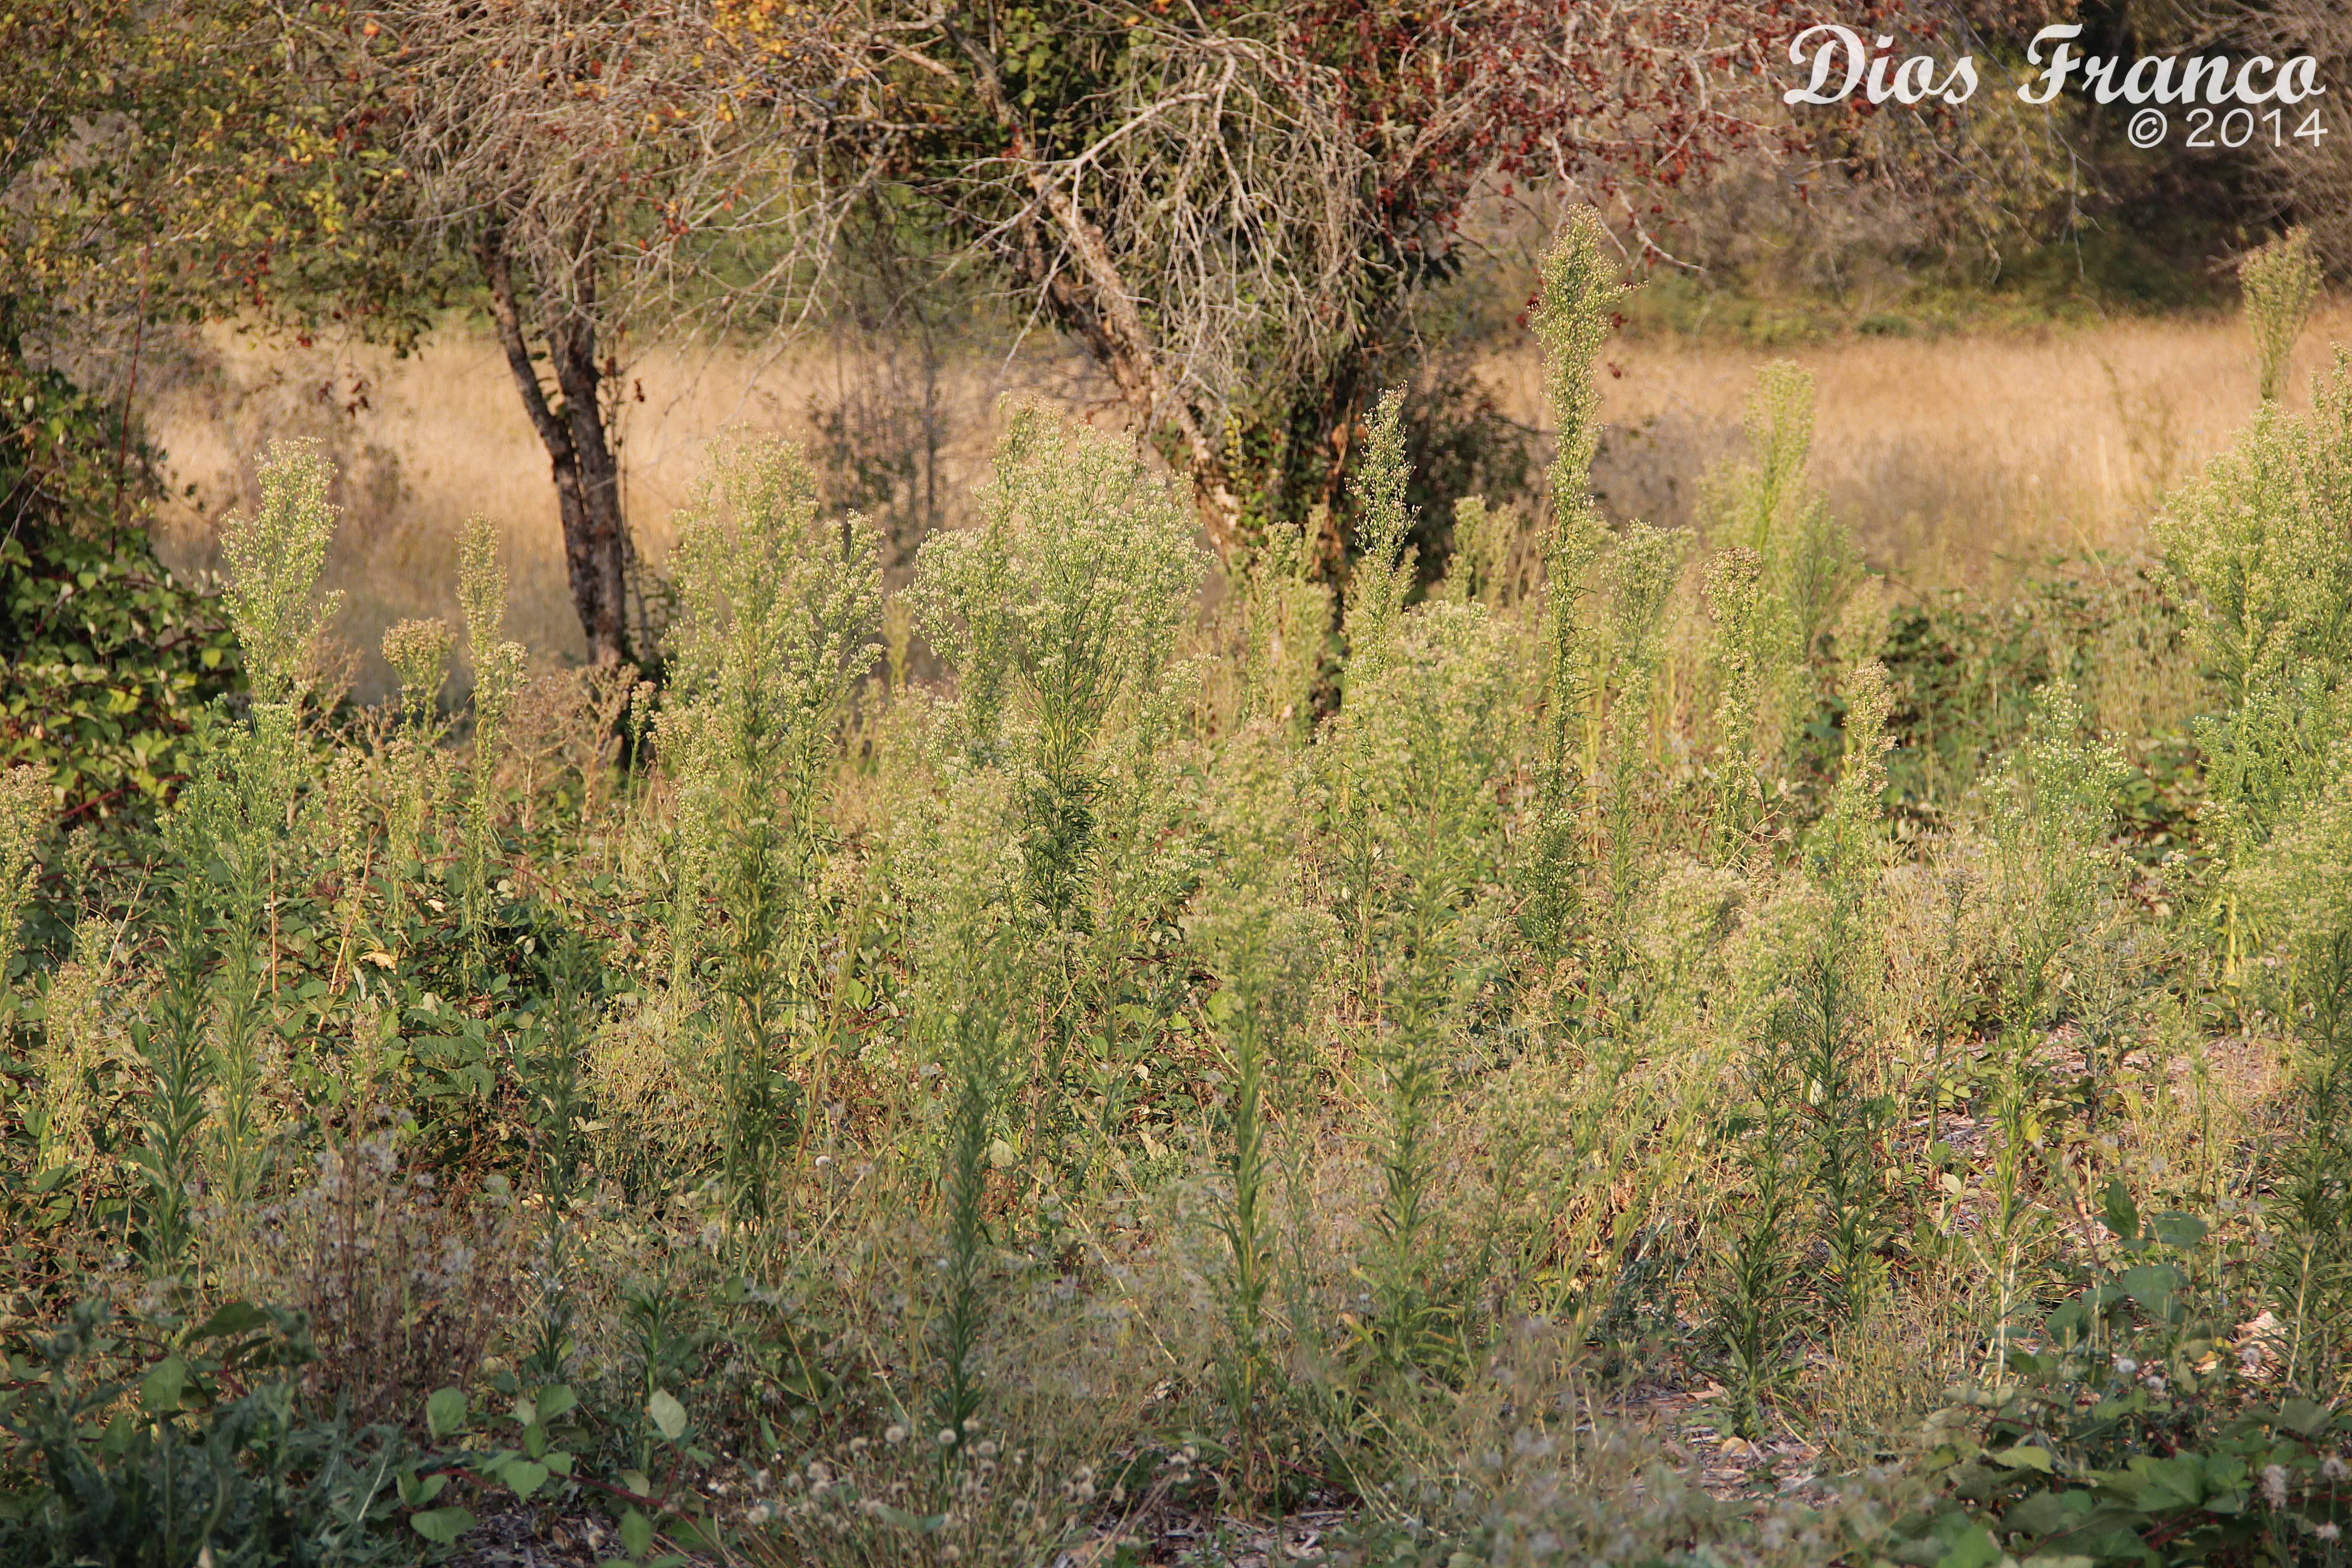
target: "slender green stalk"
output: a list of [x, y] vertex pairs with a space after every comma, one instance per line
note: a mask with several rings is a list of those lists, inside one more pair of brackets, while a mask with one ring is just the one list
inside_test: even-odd
[[940, 1446], [942, 1467], [955, 1460], [983, 1405], [977, 1355], [987, 1316], [982, 1277], [986, 1237], [986, 1192], [996, 1078], [996, 1032], [992, 1021], [968, 1010], [957, 1019], [958, 1048], [953, 1068], [954, 1097], [939, 1183], [946, 1217], [945, 1254], [941, 1261], [943, 1300], [935, 1331], [934, 1358], [940, 1371], [932, 1398], [933, 1440]]
[[1748, 1074], [1748, 1109], [1733, 1125], [1737, 1162], [1745, 1173], [1745, 1191], [1728, 1237], [1725, 1288], [1715, 1318], [1726, 1351], [1734, 1423], [1740, 1436], [1752, 1442], [1762, 1436], [1764, 1404], [1790, 1376], [1786, 1350], [1795, 1323], [1798, 1264], [1795, 1222], [1803, 1209], [1802, 1139], [1792, 1066], [1778, 1040], [1770, 1037]]
[[1244, 1494], [1255, 1495], [1265, 1460], [1264, 1406], [1273, 1377], [1267, 1308], [1275, 1259], [1274, 1235], [1267, 1208], [1271, 1163], [1266, 1121], [1267, 1061], [1258, 1010], [1244, 1001], [1236, 1011], [1232, 1057], [1234, 1070], [1227, 1168], [1231, 1199], [1221, 1226], [1227, 1243], [1226, 1314], [1230, 1348], [1223, 1366], [1226, 1405], [1240, 1427]]
[[147, 1193], [140, 1229], [142, 1249], [150, 1276], [160, 1278], [176, 1271], [194, 1237], [194, 1206], [202, 1186], [205, 1098], [212, 1082], [212, 1059], [205, 1037], [211, 994], [207, 982], [212, 955], [200, 886], [188, 877], [164, 902], [166, 940], [160, 988], [147, 1016], [132, 1022], [132, 1045], [147, 1069], [148, 1084], [140, 1119], [141, 1145], [133, 1156]]
[[520, 644], [501, 638], [509, 584], [495, 523], [478, 514], [468, 521], [460, 549], [459, 586], [469, 658], [473, 667], [473, 752], [466, 805], [466, 833], [462, 890], [462, 922], [469, 938], [478, 939], [484, 921], [491, 863], [496, 855], [497, 773], [501, 757], [507, 716], [522, 684], [526, 655]]
[[426, 830], [432, 820], [442, 726], [437, 714], [437, 695], [446, 677], [455, 635], [446, 621], [403, 620], [385, 631], [381, 650], [399, 679], [400, 728], [384, 751], [390, 782], [385, 848], [388, 927], [395, 941], [406, 925], [408, 884], [422, 858]]
[[1591, 468], [1601, 434], [1597, 361], [1624, 293], [1619, 260], [1597, 211], [1574, 208], [1541, 264], [1540, 301], [1532, 321], [1545, 354], [1547, 403], [1559, 435], [1550, 474], [1551, 523], [1543, 546], [1544, 594], [1538, 669], [1532, 672], [1544, 706], [1537, 757], [1537, 801], [1516, 879], [1522, 888], [1519, 924], [1538, 959], [1549, 963], [1567, 954], [1586, 918], [1580, 870], [1587, 850], [1585, 826], [1602, 696], [1598, 668], [1601, 633], [1591, 605], [1591, 574], [1608, 537], [1591, 497]]

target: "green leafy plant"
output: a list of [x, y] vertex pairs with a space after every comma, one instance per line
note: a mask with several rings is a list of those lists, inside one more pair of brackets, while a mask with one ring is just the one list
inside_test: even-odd
[[20, 765], [0, 776], [0, 982], [14, 972], [26, 908], [39, 868], [37, 853], [53, 800], [46, 769]]
[[[172, 858], [174, 870], [162, 904], [163, 952], [154, 999], [145, 1016], [131, 1022], [131, 1042], [148, 1076], [140, 1121], [141, 1143], [133, 1158], [144, 1188], [138, 1231], [149, 1270], [158, 1276], [178, 1267], [194, 1236], [194, 1206], [201, 1191], [206, 1095], [212, 1085], [214, 1063], [206, 1033], [213, 997], [209, 982], [213, 945], [208, 928], [207, 880], [191, 842]], [[166, 826], [166, 844], [181, 830], [195, 837], [187, 817], [176, 816]]]
[[163, 806], [186, 771], [189, 738], [211, 701], [237, 689], [242, 678], [239, 649], [218, 600], [204, 583], [181, 581], [157, 561], [144, 524], [158, 492], [156, 455], [122, 425], [121, 404], [78, 387], [57, 372], [33, 372], [11, 353], [0, 351], [0, 760], [50, 769], [60, 813], [68, 820], [149, 817]]
[[1885, 668], [1873, 662], [1855, 668], [1846, 682], [1845, 761], [1805, 856], [1819, 900], [1807, 942], [1794, 958], [1789, 993], [1772, 1025], [1805, 1089], [1803, 1112], [1833, 1299], [1850, 1318], [1862, 1315], [1881, 1293], [1884, 1194], [1879, 1144], [1891, 1109], [1874, 1080], [1870, 1036], [1873, 994], [1885, 963], [1874, 929], [1886, 846], [1880, 813], [1889, 695]]
[[2259, 395], [2265, 404], [2275, 400], [2284, 388], [2289, 361], [2316, 300], [2323, 274], [2308, 231], [2299, 228], [2248, 254], [2238, 268], [2245, 313], [2256, 342]]
[[1804, 1210], [1807, 1176], [1801, 1110], [1801, 1089], [1780, 1031], [1769, 1031], [1745, 1073], [1746, 1105], [1725, 1127], [1744, 1186], [1722, 1245], [1722, 1282], [1713, 1313], [1729, 1373], [1730, 1420], [1738, 1434], [1751, 1442], [1762, 1436], [1765, 1404], [1789, 1381], [1788, 1347], [1798, 1320], [1799, 1236], [1796, 1224]]
[[1738, 684], [1754, 683], [1754, 704], [1730, 718], [1736, 731], [1721, 738], [1734, 755], [1776, 777], [1790, 770], [1817, 697], [1814, 671], [1831, 651], [1826, 643], [1863, 572], [1858, 551], [1819, 492], [1807, 487], [1814, 420], [1813, 377], [1790, 361], [1777, 361], [1765, 366], [1745, 411], [1745, 428], [1754, 460], [1709, 476], [1705, 532], [1721, 547], [1746, 551], [1754, 560], [1758, 590], [1752, 609], [1718, 622], [1718, 640], [1737, 633], [1738, 645], [1721, 644], [1717, 667]]
[[[1372, 398], [1349, 441], [1353, 563], [1337, 626], [1322, 540], [1272, 527], [1232, 580], [1209, 584], [1192, 513], [1129, 438], [1015, 415], [970, 527], [934, 536], [887, 605], [871, 532], [821, 510], [790, 451], [748, 439], [724, 448], [678, 520], [664, 689], [618, 664], [522, 677], [493, 529], [477, 522], [456, 561], [473, 704], [447, 702], [456, 622], [405, 621], [383, 639], [397, 694], [345, 702], [321, 616], [332, 477], [317, 451], [279, 448], [230, 552], [234, 623], [255, 687], [191, 715], [162, 817], [50, 834], [65, 772], [0, 780], [0, 1331], [5, 1559], [262, 1562], [480, 1555], [1019, 1567], [1174, 1556], [1715, 1564], [2340, 1562], [2347, 1298], [2347, 788], [2341, 374], [2304, 416], [2272, 406], [2168, 516], [2164, 566], [2126, 552], [2028, 563], [2005, 590], [1880, 597], [1811, 479], [1811, 387], [1789, 365], [1767, 372], [1705, 540], [1600, 513], [1590, 471], [1619, 256], [1588, 214], [1545, 258], [1538, 313], [1562, 454], [1540, 530], [1416, 467], [1412, 395]], [[45, 1331], [78, 1296], [139, 1291], [140, 1312], [49, 1358]]]
[[879, 650], [877, 538], [862, 521], [819, 523], [814, 480], [799, 454], [781, 446], [745, 443], [722, 450], [704, 489], [683, 520], [673, 576], [679, 605], [672, 625], [671, 697], [661, 716], [661, 745], [682, 786], [688, 888], [705, 869], [713, 877], [717, 917], [688, 940], [711, 951], [722, 1008], [718, 1023], [727, 1186], [748, 1213], [765, 1207], [769, 1166], [788, 1138], [796, 1089], [789, 1071], [796, 1013], [808, 1006], [820, 916], [815, 888], [827, 846], [822, 795], [842, 745], [850, 692]]
[[944, 1212], [943, 1256], [940, 1260], [942, 1302], [933, 1354], [939, 1369], [929, 1413], [933, 1423], [924, 1436], [938, 1447], [942, 1468], [951, 1464], [976, 1427], [982, 1402], [978, 1352], [987, 1316], [983, 1274], [988, 1239], [985, 1210], [998, 1067], [995, 1026], [987, 1016], [968, 1011], [958, 1018], [952, 1102], [938, 1184]]
[[2110, 1185], [2102, 1215], [2129, 1265], [2084, 1289], [2052, 1311], [2031, 1343], [2008, 1356], [2000, 1377], [1956, 1388], [1953, 1402], [1930, 1422], [1927, 1468], [1945, 1491], [1944, 1500], [1898, 1524], [1893, 1560], [1956, 1568], [2021, 1557], [2107, 1564], [2334, 1562], [2352, 1500], [2342, 1449], [2352, 1429], [2341, 1412], [2260, 1385], [2260, 1348], [2242, 1357], [2193, 1285], [2188, 1263], [2207, 1235], [2203, 1222], [2177, 1212], [2143, 1218], [2120, 1181]]
[[2280, 1016], [2291, 1044], [2292, 1108], [2278, 1153], [2271, 1201], [2276, 1234], [2273, 1289], [2286, 1328], [2285, 1384], [2319, 1398], [2336, 1395], [2352, 1370], [2352, 750], [2338, 748], [2336, 779], [2234, 875], [2242, 902], [2275, 938], [2258, 990]]
[[[463, 898], [464, 921], [468, 933], [478, 933], [483, 921], [494, 844], [498, 770], [507, 718], [523, 680], [526, 652], [520, 645], [502, 638], [508, 586], [496, 525], [478, 514], [468, 521], [460, 550], [459, 595], [463, 607], [468, 656], [473, 666], [473, 756], [467, 799]], [[411, 668], [421, 680], [424, 674], [424, 648], [413, 648]]]
[[[2061, 961], [2076, 949], [2117, 889], [2118, 858], [2105, 839], [2123, 765], [2113, 745], [2083, 739], [2079, 707], [2064, 689], [2051, 688], [2039, 694], [2029, 732], [1999, 784], [1992, 822], [1998, 892], [2011, 912], [2003, 953], [2004, 977], [1992, 1074], [1992, 1118], [2000, 1136], [1986, 1179], [1993, 1211], [1979, 1244], [1986, 1248], [2003, 1321], [2033, 1296], [2029, 1274], [2048, 1242], [2048, 1222], [2032, 1196], [2052, 1103], [2040, 1051], [2040, 1029], [2064, 999], [2066, 974]], [[2005, 1327], [1988, 1353], [1996, 1363], [2006, 1352]]]
[[29, 1356], [12, 1355], [10, 1391], [0, 1396], [0, 1431], [8, 1442], [7, 1468], [37, 1464], [38, 1480], [0, 1501], [0, 1553], [16, 1562], [101, 1562], [162, 1568], [236, 1563], [255, 1568], [413, 1561], [395, 1526], [405, 1445], [394, 1429], [356, 1430], [304, 1408], [292, 1375], [310, 1353], [293, 1317], [230, 1301], [197, 1322], [160, 1315], [128, 1321], [106, 1302], [85, 1301], [55, 1331], [31, 1338]]
[[[2295, 416], [2267, 404], [2239, 447], [2219, 458], [2171, 503], [2156, 529], [2188, 608], [2192, 643], [2220, 684], [2220, 711], [2199, 718], [2194, 733], [2205, 758], [2206, 799], [2199, 826], [2223, 868], [2262, 845], [2283, 815], [2326, 783], [2326, 757], [2352, 719], [2343, 694], [2352, 658], [2352, 542], [2331, 522], [2332, 502], [2352, 464], [2352, 362], [2340, 350], [2336, 365], [2316, 385], [2310, 412]], [[2229, 978], [2261, 936], [2249, 929], [2225, 882], [2213, 889], [2210, 905]]]
[[1545, 400], [1559, 434], [1549, 477], [1552, 513], [1542, 548], [1543, 592], [1538, 681], [1543, 703], [1538, 777], [1541, 814], [1528, 837], [1518, 878], [1528, 889], [1520, 922], [1541, 953], [1555, 959], [1568, 951], [1581, 918], [1578, 868], [1601, 697], [1596, 670], [1599, 635], [1591, 605], [1590, 575], [1606, 539], [1591, 491], [1591, 467], [1601, 437], [1596, 363], [1624, 290], [1606, 228], [1597, 214], [1579, 209], [1563, 224], [1540, 268], [1540, 304], [1531, 321], [1545, 355]]
[[[1037, 410], [1017, 414], [996, 451], [981, 526], [926, 542], [912, 592], [920, 628], [957, 679], [952, 733], [967, 767], [1001, 769], [1012, 797], [1011, 834], [1020, 858], [1015, 920], [1024, 935], [1019, 985], [1036, 1001], [1039, 1030], [1027, 1108], [1030, 1148], [1076, 1178], [1091, 1144], [1071, 1106], [1086, 1021], [1104, 1006], [1117, 963], [1097, 961], [1134, 940], [1134, 921], [1101, 919], [1105, 875], [1129, 875], [1139, 897], [1167, 884], [1147, 863], [1156, 847], [1142, 837], [1166, 783], [1156, 752], [1172, 719], [1177, 639], [1191, 618], [1204, 564], [1184, 510], [1133, 449], [1096, 432], [1059, 433]], [[1116, 1069], [1097, 1057], [1097, 1080]]]

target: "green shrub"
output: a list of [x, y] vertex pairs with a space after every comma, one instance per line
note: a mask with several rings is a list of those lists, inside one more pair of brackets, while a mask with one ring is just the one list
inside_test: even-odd
[[231, 1301], [198, 1323], [163, 1316], [125, 1319], [106, 1303], [87, 1301], [64, 1323], [10, 1354], [10, 1391], [0, 1396], [0, 1429], [9, 1447], [0, 1458], [0, 1559], [16, 1564], [100, 1563], [123, 1568], [288, 1568], [414, 1561], [414, 1540], [401, 1526], [397, 1474], [408, 1458], [399, 1433], [384, 1427], [360, 1431], [303, 1405], [295, 1374], [310, 1352], [295, 1318]]
[[2288, 362], [2317, 299], [2324, 274], [2308, 230], [2299, 228], [2249, 254], [2239, 267], [2245, 317], [2256, 341], [2259, 395], [2265, 403], [2275, 400], [2284, 389]]
[[880, 650], [878, 539], [861, 520], [836, 526], [817, 520], [814, 479], [795, 451], [771, 443], [723, 447], [707, 484], [682, 519], [674, 576], [678, 609], [670, 628], [672, 691], [658, 731], [667, 763], [682, 787], [681, 886], [696, 889], [685, 906], [698, 919], [680, 931], [680, 956], [704, 960], [717, 997], [718, 1079], [723, 1098], [724, 1174], [729, 1189], [748, 1213], [764, 1208], [769, 1173], [799, 1113], [785, 1061], [808, 1007], [813, 952], [824, 913], [815, 896], [830, 847], [822, 791], [843, 745], [851, 692]]
[[1945, 1489], [1943, 1501], [1901, 1523], [1885, 1552], [1893, 1562], [1959, 1568], [2020, 1560], [2109, 1565], [2338, 1563], [2352, 1503], [2343, 1449], [2352, 1434], [2352, 1412], [2334, 1410], [2276, 1386], [2271, 1344], [2215, 1316], [2226, 1300], [2196, 1285], [2205, 1225], [2179, 1212], [2142, 1218], [2119, 1179], [2108, 1188], [2102, 1216], [2127, 1265], [2096, 1279], [2048, 1315], [2031, 1348], [2011, 1352], [2003, 1376], [1954, 1389], [1952, 1402], [1928, 1423], [1925, 1472]]
[[0, 355], [0, 762], [47, 766], [62, 814], [68, 822], [154, 814], [188, 772], [190, 737], [209, 703], [241, 685], [240, 655], [216, 596], [203, 586], [181, 582], [156, 562], [144, 523], [155, 494], [154, 455], [122, 427], [119, 410], [53, 373], [37, 373]]

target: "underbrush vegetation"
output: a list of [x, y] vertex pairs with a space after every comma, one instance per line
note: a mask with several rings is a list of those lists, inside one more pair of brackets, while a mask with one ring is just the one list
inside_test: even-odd
[[[1124, 441], [1015, 417], [968, 527], [927, 542], [904, 592], [884, 595], [875, 531], [825, 512], [796, 452], [747, 437], [723, 448], [678, 522], [662, 685], [625, 668], [539, 673], [504, 630], [505, 574], [487, 522], [462, 551], [464, 626], [406, 621], [385, 635], [398, 700], [354, 710], [323, 677], [329, 468], [312, 447], [274, 447], [220, 597], [245, 689], [187, 725], [167, 812], [54, 832], [64, 779], [28, 766], [0, 790], [0, 938], [5, 938], [0, 1562], [249, 1565], [416, 1561], [512, 1548], [501, 1561], [1015, 1563], [2343, 1563], [2352, 1406], [2352, 361], [2168, 501], [2146, 558], [2058, 562], [2002, 605], [1890, 592], [1808, 482], [1813, 390], [1796, 366], [1770, 367], [1697, 532], [1606, 524], [1590, 497], [1597, 363], [1619, 294], [1597, 222], [1574, 221], [1547, 260], [1538, 312], [1559, 446], [1545, 516], [1458, 500], [1442, 572], [1417, 563], [1402, 398], [1371, 414], [1353, 488], [1357, 558], [1335, 592], [1279, 539], [1213, 595], [1190, 511]], [[462, 647], [471, 697], [444, 702]], [[944, 674], [909, 679], [916, 637]]]

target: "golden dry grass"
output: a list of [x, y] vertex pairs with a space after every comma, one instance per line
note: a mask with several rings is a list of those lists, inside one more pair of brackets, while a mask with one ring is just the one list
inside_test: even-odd
[[[2161, 496], [2232, 441], [2257, 406], [2251, 341], [2237, 318], [2219, 316], [1937, 340], [1865, 337], [1799, 351], [1748, 351], [1659, 339], [1612, 345], [1603, 410], [1612, 427], [1594, 479], [1614, 512], [1667, 523], [1694, 521], [1698, 479], [1710, 465], [1742, 451], [1739, 414], [1761, 364], [1791, 357], [1813, 371], [1820, 388], [1812, 474], [1876, 563], [1916, 587], [1985, 581], [2046, 552], [2133, 545]], [[2307, 403], [2309, 378], [2327, 362], [2331, 343], [2352, 341], [2352, 307], [2338, 303], [2315, 320], [2295, 357], [2290, 405]], [[1529, 420], [1540, 405], [1540, 366], [1531, 354], [1500, 359], [1485, 367], [1515, 416]]]
[[[478, 512], [499, 523], [512, 577], [508, 631], [541, 658], [577, 658], [583, 642], [569, 595], [549, 460], [527, 418], [502, 356], [486, 335], [445, 330], [404, 360], [373, 347], [321, 343], [309, 349], [223, 331], [210, 334], [183, 369], [146, 400], [148, 428], [167, 457], [173, 498], [158, 518], [159, 548], [180, 569], [216, 566], [220, 522], [255, 496], [254, 462], [271, 437], [297, 436], [320, 439], [341, 470], [337, 502], [346, 510], [322, 585], [346, 595], [336, 632], [363, 652], [362, 691], [380, 692], [389, 677], [375, 651], [384, 626], [405, 616], [456, 616], [457, 543], [466, 520]], [[646, 558], [657, 564], [668, 551], [670, 516], [687, 498], [712, 439], [731, 427], [805, 436], [812, 400], [826, 396], [842, 369], [822, 353], [792, 358], [730, 350], [685, 357], [656, 350], [630, 365], [632, 392], [618, 425], [627, 510]], [[992, 363], [962, 366], [947, 377], [943, 395], [964, 431], [942, 456], [950, 490], [962, 491], [977, 478], [995, 437], [997, 393], [1035, 387], [1066, 365], [1024, 363], [1009, 373]]]
[[[2235, 318], [2212, 317], [1947, 339], [1858, 339], [1790, 352], [1820, 382], [1815, 477], [1878, 563], [1912, 585], [1987, 581], [2046, 551], [2132, 544], [2159, 497], [2242, 429], [2256, 405], [2249, 340]], [[343, 468], [344, 527], [327, 584], [347, 595], [340, 632], [366, 653], [362, 690], [381, 689], [376, 639], [394, 619], [453, 612], [457, 532], [476, 510], [502, 524], [515, 576], [509, 632], [549, 658], [576, 654], [580, 638], [569, 603], [549, 468], [495, 347], [483, 336], [455, 329], [404, 361], [365, 347], [295, 348], [222, 332], [209, 339], [194, 372], [180, 375], [149, 399], [148, 415], [178, 488], [196, 487], [161, 520], [166, 555], [183, 566], [209, 563], [220, 518], [249, 494], [253, 457], [273, 434], [319, 436]], [[1694, 521], [1704, 472], [1741, 449], [1739, 414], [1759, 365], [1781, 353], [1655, 338], [1612, 345], [1604, 409], [1612, 427], [1594, 476], [1612, 512], [1670, 523]], [[803, 435], [811, 405], [857, 372], [836, 356], [732, 351], [645, 353], [629, 371], [644, 399], [627, 404], [621, 426], [629, 510], [649, 560], [666, 552], [669, 515], [687, 494], [710, 438], [730, 425]], [[1016, 367], [975, 360], [948, 378], [955, 437], [943, 456], [952, 491], [979, 475], [995, 430], [994, 396], [1016, 383], [1088, 411], [1066, 360]], [[1493, 356], [1480, 367], [1514, 417], [1538, 424], [1539, 366], [1531, 347]], [[2296, 402], [2334, 342], [2352, 341], [2352, 306], [2338, 304], [2315, 321], [2295, 361]]]

